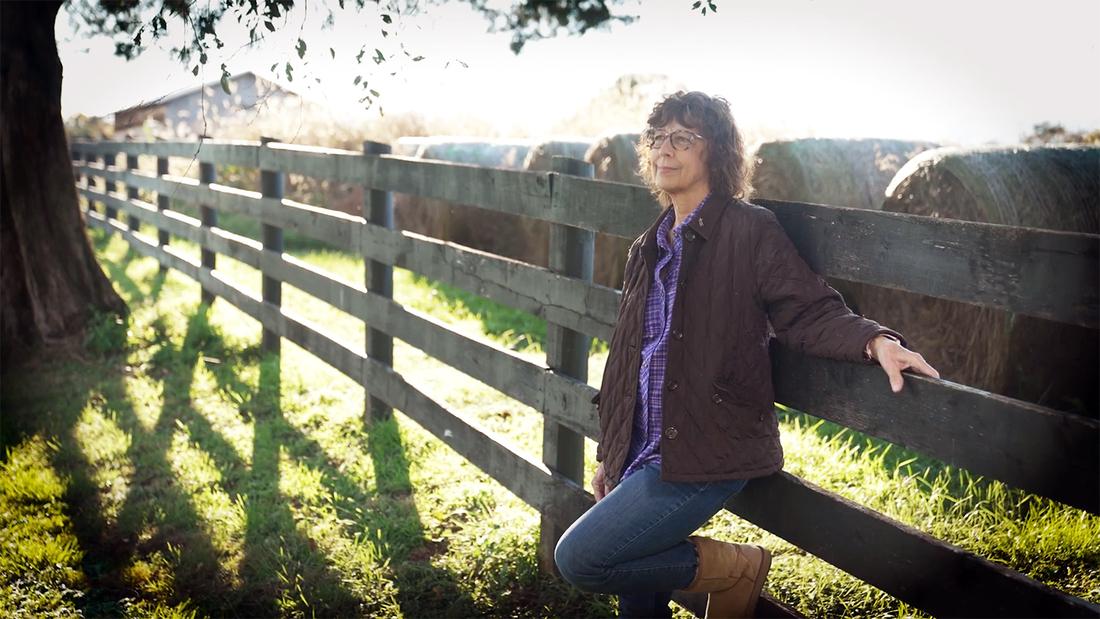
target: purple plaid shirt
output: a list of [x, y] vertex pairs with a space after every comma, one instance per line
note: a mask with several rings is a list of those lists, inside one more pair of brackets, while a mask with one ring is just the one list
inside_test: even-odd
[[676, 285], [682, 257], [682, 230], [685, 224], [693, 220], [711, 195], [709, 193], [684, 220], [672, 230], [672, 247], [668, 241], [668, 232], [674, 221], [674, 211], [670, 210], [658, 226], [657, 235], [658, 257], [653, 281], [647, 296], [642, 347], [642, 359], [639, 374], [638, 396], [634, 412], [631, 445], [626, 461], [630, 463], [620, 478], [625, 479], [648, 462], [661, 462], [659, 447], [662, 429], [663, 400], [662, 395], [667, 363], [667, 340], [671, 325], [671, 314], [677, 291]]

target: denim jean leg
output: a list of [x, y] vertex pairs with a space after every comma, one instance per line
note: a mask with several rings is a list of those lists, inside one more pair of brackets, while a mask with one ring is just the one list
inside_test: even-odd
[[619, 616], [625, 618], [651, 618], [672, 619], [672, 610], [670, 606], [672, 591], [660, 591], [662, 592], [622, 594], [618, 596], [619, 602]]
[[[734, 480], [707, 482], [665, 482], [660, 479], [660, 464], [650, 463], [626, 478], [610, 493], [574, 522], [563, 535], [555, 551], [555, 558], [562, 576], [577, 587], [587, 591], [618, 594], [667, 592], [687, 586], [694, 577], [698, 562], [693, 545], [686, 539], [718, 511], [728, 498], [743, 488], [748, 480]], [[633, 605], [633, 598], [628, 598], [627, 605]]]

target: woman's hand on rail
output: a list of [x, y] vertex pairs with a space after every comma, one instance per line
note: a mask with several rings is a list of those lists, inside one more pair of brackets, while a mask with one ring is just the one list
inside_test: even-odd
[[595, 496], [597, 502], [601, 500], [606, 494], [606, 490], [605, 483], [606, 479], [605, 472], [604, 463], [600, 462], [597, 468], [592, 482], [592, 486]]
[[904, 383], [901, 370], [910, 369], [917, 373], [936, 378], [940, 377], [938, 371], [924, 360], [923, 356], [902, 346], [899, 342], [892, 338], [880, 335], [872, 340], [869, 346], [872, 358], [879, 362], [889, 379], [892, 391], [896, 393], [901, 391]]

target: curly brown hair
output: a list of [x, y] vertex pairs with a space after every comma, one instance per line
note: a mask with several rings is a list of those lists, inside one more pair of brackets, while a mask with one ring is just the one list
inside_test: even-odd
[[[677, 91], [655, 104], [647, 120], [648, 127], [661, 128], [673, 119], [704, 136], [707, 153], [707, 165], [711, 192], [717, 196], [741, 199], [748, 199], [751, 194], [751, 161], [746, 157], [744, 141], [734, 121], [728, 101], [721, 97], [708, 95], [698, 91]], [[655, 185], [655, 170], [649, 159], [650, 148], [643, 143], [644, 138], [640, 137], [636, 147], [639, 164], [639, 174], [661, 205], [666, 207], [671, 204], [670, 196]]]

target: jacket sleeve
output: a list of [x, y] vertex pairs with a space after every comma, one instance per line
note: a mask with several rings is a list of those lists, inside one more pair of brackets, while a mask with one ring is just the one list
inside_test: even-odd
[[757, 294], [764, 306], [777, 336], [783, 345], [805, 354], [854, 362], [876, 363], [865, 355], [866, 345], [879, 334], [888, 334], [898, 338], [902, 345], [906, 346], [906, 340], [901, 334], [874, 321], [857, 315], [848, 308], [839, 292], [827, 284], [826, 280], [811, 269], [802, 258], [773, 213], [760, 206], [761, 211], [754, 255], [756, 260]]

